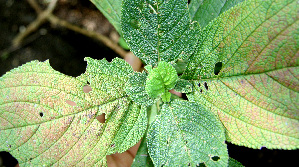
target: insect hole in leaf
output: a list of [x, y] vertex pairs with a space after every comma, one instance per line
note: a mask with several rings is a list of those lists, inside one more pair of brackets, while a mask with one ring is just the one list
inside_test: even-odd
[[213, 156], [211, 159], [214, 161], [217, 161], [221, 158], [217, 156]]
[[222, 68], [222, 62], [217, 62], [215, 65], [214, 70], [214, 74], [217, 75], [218, 75]]
[[101, 123], [105, 123], [105, 113], [102, 114], [96, 117], [97, 120]]

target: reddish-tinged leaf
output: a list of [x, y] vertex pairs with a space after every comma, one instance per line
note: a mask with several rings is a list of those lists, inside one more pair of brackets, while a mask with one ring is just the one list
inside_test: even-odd
[[196, 91], [189, 95], [190, 100], [198, 101], [218, 115], [226, 129], [227, 136], [227, 140], [236, 144], [254, 148], [259, 148], [263, 147], [272, 148], [294, 149], [299, 148], [299, 56], [298, 52], [299, 45], [299, 26], [298, 15], [299, 13], [298, 2], [294, 0], [250, 0], [244, 2], [228, 11], [212, 22], [204, 28], [200, 42], [200, 46], [197, 52], [190, 61], [184, 74], [184, 78], [193, 79], [193, 84]]
[[[9, 151], [13, 156], [17, 158], [21, 166], [70, 166], [74, 165], [79, 166], [106, 166], [106, 155], [118, 152], [123, 152], [138, 142], [144, 133], [146, 126], [146, 111], [142, 109], [132, 102], [127, 98], [123, 89], [128, 78], [128, 74], [134, 71], [124, 60], [118, 59], [114, 59], [110, 64], [105, 60], [98, 61], [87, 58], [88, 66], [85, 74], [75, 78], [64, 75], [52, 69], [48, 62], [42, 62], [34, 61], [26, 64], [9, 72], [0, 78], [0, 150]], [[103, 123], [102, 119], [98, 120], [99, 117], [105, 117]]]

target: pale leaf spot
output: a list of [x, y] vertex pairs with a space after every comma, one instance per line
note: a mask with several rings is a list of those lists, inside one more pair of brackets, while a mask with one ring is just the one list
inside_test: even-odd
[[66, 100], [66, 103], [72, 106], [76, 106], [77, 104], [75, 102], [68, 100]]
[[86, 86], [83, 86], [83, 91], [84, 93], [88, 93], [93, 90], [92, 89], [89, 85], [84, 85]]

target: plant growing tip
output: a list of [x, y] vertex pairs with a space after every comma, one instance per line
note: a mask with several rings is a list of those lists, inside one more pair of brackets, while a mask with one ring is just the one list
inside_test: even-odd
[[152, 66], [146, 66], [145, 68], [148, 72], [149, 74], [146, 81], [146, 85], [145, 89], [148, 95], [153, 98], [157, 98], [157, 97], [161, 96], [163, 102], [170, 102], [170, 99], [171, 95], [169, 91], [169, 90], [173, 89], [178, 79], [178, 76], [176, 71], [174, 67], [170, 64], [166, 62], [162, 61], [161, 60], [156, 68], [152, 68]]

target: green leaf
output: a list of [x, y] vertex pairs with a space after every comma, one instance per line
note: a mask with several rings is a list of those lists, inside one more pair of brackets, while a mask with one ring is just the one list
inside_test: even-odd
[[178, 80], [176, 84], [174, 90], [175, 88], [175, 91], [183, 93], [188, 93], [192, 92], [192, 87], [193, 87], [192, 83], [187, 80], [179, 79]]
[[234, 159], [230, 157], [229, 156], [228, 167], [244, 167], [241, 163]]
[[122, 35], [121, 28], [121, 10], [122, 0], [90, 0], [101, 12], [108, 20], [114, 27], [120, 35], [121, 33]]
[[154, 167], [154, 165], [148, 153], [147, 143], [146, 136], [145, 137], [144, 135], [143, 140], [142, 140], [136, 155], [134, 159], [133, 164], [132, 163], [131, 167]]
[[191, 23], [187, 6], [187, 1], [181, 0], [164, 1], [153, 0], [149, 1], [145, 0], [124, 0], [122, 8], [122, 21], [121, 25], [124, 37], [133, 53], [147, 64], [155, 66], [159, 60], [168, 62], [177, 60], [179, 58], [186, 59], [192, 54], [198, 38], [199, 27], [197, 23]]
[[178, 59], [178, 61], [174, 64], [174, 68], [175, 68], [178, 74], [182, 74], [185, 70], [187, 64], [184, 60], [180, 59]]
[[129, 75], [129, 79], [126, 85], [125, 90], [126, 92], [129, 96], [136, 104], [141, 105], [148, 106], [153, 105], [156, 100], [154, 99], [156, 98], [151, 98], [146, 92], [145, 90], [147, 74], [145, 72], [139, 73], [141, 72], [134, 72]]
[[[188, 79], [192, 79], [193, 85], [195, 92], [188, 96], [189, 100], [196, 101], [204, 105], [218, 115], [226, 129], [227, 140], [235, 144], [255, 148], [266, 147], [272, 149], [276, 148], [289, 149], [294, 149], [299, 148], [299, 117], [298, 113], [299, 99], [299, 70], [298, 66], [299, 62], [298, 52], [299, 44], [299, 38], [298, 29], [299, 25], [298, 16], [299, 11], [297, 1], [291, 0], [279, 1], [269, 0], [265, 1], [261, 0], [252, 0], [244, 2], [228, 11], [212, 22], [203, 30], [201, 44], [196, 53], [189, 62], [182, 78]], [[216, 66], [221, 67], [220, 71], [215, 69]], [[218, 71], [217, 75], [214, 71]]]
[[128, 46], [123, 37], [120, 37], [118, 42], [120, 46], [126, 50], [130, 50], [129, 46]]
[[158, 98], [156, 97], [161, 96], [163, 102], [169, 102], [171, 94], [170, 94], [169, 90], [173, 89], [178, 79], [178, 76], [174, 67], [170, 64], [166, 62], [162, 61], [160, 61], [157, 67], [153, 69], [150, 69], [150, 66], [146, 67], [149, 73], [148, 77], [146, 81], [146, 85], [145, 89], [147, 94], [151, 97], [154, 98]]
[[192, 20], [197, 21], [201, 27], [205, 27], [209, 22], [216, 18], [222, 13], [241, 2], [245, 1], [243, 0], [192, 0], [190, 4], [189, 5], [190, 16]]
[[156, 119], [150, 126], [147, 138], [148, 150], [155, 166], [193, 166], [205, 164], [207, 166], [227, 166], [228, 162], [228, 154], [225, 142], [225, 135], [221, 124], [214, 114], [204, 109], [201, 105], [186, 101], [180, 101], [176, 100], [168, 104], [164, 104], [161, 110], [161, 115], [157, 115]]
[[[90, 58], [86, 58], [88, 65], [85, 73], [76, 78], [67, 76], [58, 72], [51, 68], [48, 61], [44, 62], [33, 61], [11, 71], [0, 78], [0, 151], [9, 151], [14, 157], [18, 159], [20, 166], [39, 166], [43, 165], [48, 166], [68, 166], [72, 165], [79, 166], [106, 166], [106, 155], [116, 152], [123, 152], [137, 143], [144, 134], [147, 124], [146, 109], [142, 108], [128, 99], [123, 88], [128, 79], [128, 75], [133, 72], [132, 68], [123, 60], [116, 58], [110, 64], [105, 60], [94, 60]], [[105, 121], [103, 124], [96, 119], [99, 117], [103, 117], [104, 112]], [[91, 91], [87, 92], [83, 90], [88, 84], [91, 88]]]

